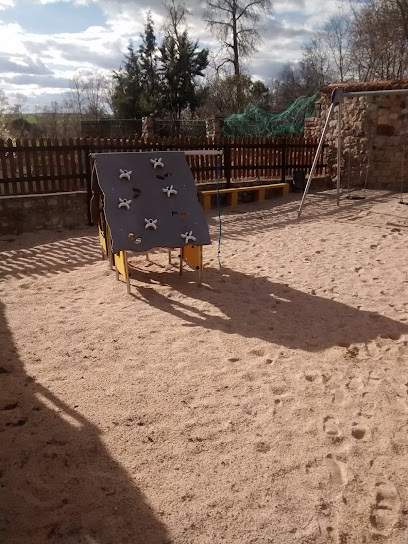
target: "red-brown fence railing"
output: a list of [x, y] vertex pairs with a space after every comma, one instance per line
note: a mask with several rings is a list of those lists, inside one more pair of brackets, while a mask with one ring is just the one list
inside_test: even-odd
[[[229, 184], [244, 180], [276, 180], [283, 181], [295, 170], [306, 170], [310, 168], [318, 145], [318, 140], [299, 137], [264, 140], [255, 138], [232, 140], [226, 138], [214, 139], [199, 138], [195, 139], [185, 138], [176, 139], [164, 138], [152, 140], [96, 138], [98, 139], [27, 140], [5, 141], [0, 139], [0, 195], [20, 195], [74, 191], [86, 191], [90, 194], [91, 167], [90, 154], [100, 152], [107, 152], [221, 149], [224, 153], [218, 164], [216, 156], [206, 155], [193, 155], [187, 157], [197, 184], [215, 181], [218, 175]], [[317, 167], [316, 175], [324, 174], [324, 148]]]

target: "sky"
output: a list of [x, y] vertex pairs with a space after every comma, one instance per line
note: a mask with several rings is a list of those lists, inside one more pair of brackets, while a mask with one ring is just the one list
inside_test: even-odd
[[[109, 74], [120, 68], [130, 39], [138, 46], [148, 10], [151, 10], [158, 37], [164, 21], [165, 12], [162, 0], [0, 0], [0, 89], [4, 90], [11, 105], [19, 100], [18, 93], [25, 95], [28, 99], [24, 108], [29, 112], [49, 104], [54, 100], [61, 101], [70, 89], [72, 78], [77, 72], [98, 70]], [[323, 0], [278, 0], [273, 3], [273, 11], [264, 16], [262, 22], [262, 42], [257, 53], [251, 58], [246, 67], [247, 73], [268, 83], [277, 75], [284, 64], [297, 61], [301, 58], [302, 45], [309, 41], [315, 31], [339, 10], [338, 0], [325, 0], [322, 11]], [[200, 47], [207, 47], [215, 53], [219, 50], [219, 43], [210, 33], [203, 21], [203, 0], [185, 1], [190, 11], [188, 22], [191, 37], [198, 40]]]

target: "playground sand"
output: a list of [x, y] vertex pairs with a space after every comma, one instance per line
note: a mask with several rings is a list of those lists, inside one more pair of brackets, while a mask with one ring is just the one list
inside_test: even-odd
[[214, 244], [205, 250], [204, 286], [195, 286], [193, 271], [179, 277], [176, 268], [168, 270], [166, 253], [153, 254], [151, 264], [142, 257], [130, 260], [138, 267], [132, 274], [132, 297], [102, 261], [94, 229], [1, 237], [0, 386], [0, 541], [4, 544], [216, 544], [367, 543], [406, 544], [408, 536], [408, 295], [407, 208], [386, 193], [371, 193], [365, 201], [344, 201], [339, 211], [329, 193], [311, 195], [301, 221], [296, 221], [297, 196], [223, 210], [222, 269], [217, 268], [217, 214], [208, 215]]

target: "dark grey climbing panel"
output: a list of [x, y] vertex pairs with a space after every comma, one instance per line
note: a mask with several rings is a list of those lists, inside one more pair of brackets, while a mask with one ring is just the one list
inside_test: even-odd
[[100, 188], [103, 193], [106, 219], [111, 231], [113, 254], [122, 250], [145, 251], [157, 247], [182, 247], [188, 244], [207, 245], [211, 243], [207, 223], [203, 209], [198, 200], [193, 176], [183, 152], [160, 152], [99, 153], [95, 154], [95, 165]]

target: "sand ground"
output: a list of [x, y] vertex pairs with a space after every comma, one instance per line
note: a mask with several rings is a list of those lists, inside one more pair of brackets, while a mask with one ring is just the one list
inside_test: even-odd
[[299, 196], [223, 209], [222, 268], [217, 268], [217, 214], [208, 214], [214, 244], [205, 250], [204, 286], [195, 286], [193, 271], [182, 276], [166, 266], [167, 254], [158, 252], [149, 264], [141, 257], [133, 259], [132, 296], [101, 259], [95, 229], [2, 237], [0, 244], [0, 541], [4, 544], [226, 544], [359, 543], [408, 544], [408, 207], [399, 205], [397, 196], [372, 191], [365, 201], [345, 201], [338, 210], [331, 193], [313, 194], [300, 221], [295, 220]]

